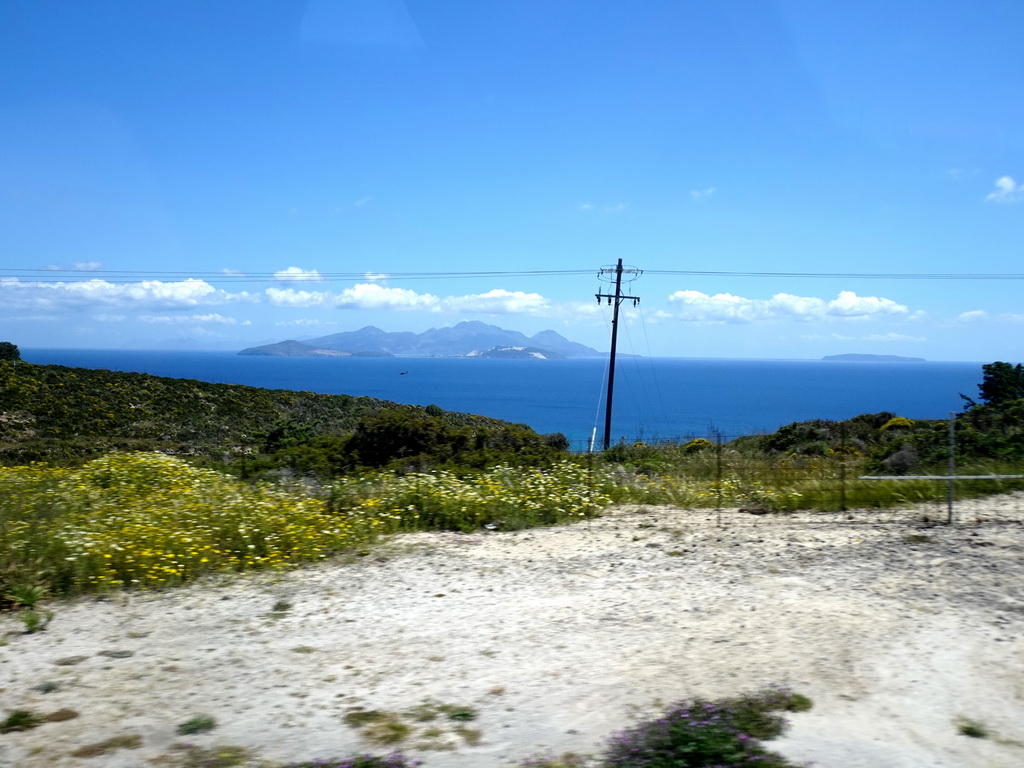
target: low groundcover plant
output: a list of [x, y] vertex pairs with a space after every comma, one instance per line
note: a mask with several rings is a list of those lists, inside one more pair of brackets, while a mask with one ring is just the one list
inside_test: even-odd
[[414, 768], [423, 764], [396, 752], [384, 756], [362, 755], [347, 758], [309, 761], [289, 764], [283, 768]]
[[[760, 742], [782, 735], [787, 725], [780, 712], [802, 712], [813, 705], [807, 697], [783, 689], [771, 688], [760, 692], [733, 698], [710, 701], [702, 699], [685, 700], [672, 705], [662, 715], [639, 723], [614, 735], [601, 756], [587, 756], [571, 753], [538, 755], [521, 761], [518, 768], [743, 768], [749, 766], [759, 768], [799, 768], [783, 757], [766, 749]], [[289, 764], [284, 768], [412, 768], [423, 764], [396, 752], [383, 756], [363, 755], [341, 759], [309, 761]]]
[[700, 768], [754, 766], [761, 768], [790, 768], [794, 765], [781, 756], [766, 750], [760, 742], [781, 735], [787, 725], [779, 710], [802, 711], [810, 707], [810, 699], [781, 690], [771, 690], [740, 698], [709, 701], [699, 699], [679, 702], [669, 708], [661, 717], [640, 723], [613, 736], [600, 764], [604, 768]]

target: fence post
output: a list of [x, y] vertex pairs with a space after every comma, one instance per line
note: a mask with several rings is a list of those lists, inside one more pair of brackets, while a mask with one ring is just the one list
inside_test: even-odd
[[722, 432], [716, 429], [714, 433], [716, 441], [716, 501], [717, 523], [721, 527], [722, 491]]
[[948, 424], [948, 468], [947, 503], [948, 507], [947, 520], [947, 524], [952, 524], [954, 517], [955, 451], [955, 412], [950, 412]]
[[841, 484], [840, 491], [840, 511], [847, 511], [846, 486], [846, 478], [847, 474], [846, 461], [848, 455], [846, 441], [846, 425], [844, 421], [840, 425], [840, 480]]

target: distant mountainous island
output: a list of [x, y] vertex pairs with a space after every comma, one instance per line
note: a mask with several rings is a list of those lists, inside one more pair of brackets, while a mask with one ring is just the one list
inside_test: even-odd
[[926, 362], [925, 358], [899, 356], [893, 355], [859, 354], [845, 354], [826, 356], [821, 359], [827, 361], [864, 362]]
[[253, 355], [295, 357], [317, 356], [326, 357], [346, 357], [359, 356], [390, 357], [391, 355], [383, 354], [345, 351], [333, 349], [317, 347], [294, 340], [287, 340], [281, 342], [244, 349], [238, 352], [239, 355]]
[[421, 333], [405, 332], [386, 332], [371, 325], [355, 331], [338, 333], [302, 341], [290, 340], [240, 350], [239, 355], [300, 356], [456, 357], [551, 359], [603, 357], [604, 353], [565, 338], [553, 330], [546, 330], [529, 337], [517, 331], [507, 330], [478, 321], [465, 321], [452, 327], [434, 328]]

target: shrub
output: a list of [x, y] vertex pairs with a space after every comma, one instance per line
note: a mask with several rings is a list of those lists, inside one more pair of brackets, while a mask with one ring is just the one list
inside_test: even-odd
[[714, 444], [708, 440], [703, 438], [696, 438], [686, 443], [682, 448], [684, 454], [690, 454], [705, 450], [714, 447]]
[[919, 457], [917, 452], [913, 445], [909, 444], [905, 444], [900, 449], [884, 459], [882, 463], [892, 474], [899, 475], [904, 475], [909, 474], [917, 468], [919, 464]]
[[21, 360], [19, 348], [13, 343], [6, 341], [2, 341], [0, 344], [0, 361], [19, 361]]
[[775, 712], [781, 710], [806, 708], [810, 702], [804, 697], [798, 698], [787, 692], [770, 690], [755, 695], [712, 702], [698, 699], [673, 705], [659, 718], [643, 722], [614, 736], [609, 744], [602, 761], [603, 768], [688, 768], [756, 766], [760, 768], [789, 768], [793, 765], [780, 755], [767, 751], [759, 740], [775, 738], [785, 730], [785, 720]]
[[880, 431], [900, 429], [910, 429], [914, 427], [914, 422], [904, 417], [893, 417], [880, 427]]

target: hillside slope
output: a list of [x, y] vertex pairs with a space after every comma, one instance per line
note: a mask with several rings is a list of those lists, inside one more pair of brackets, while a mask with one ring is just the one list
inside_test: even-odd
[[[180, 454], [218, 456], [262, 445], [268, 433], [284, 424], [300, 424], [312, 434], [349, 434], [360, 419], [387, 410], [425, 411], [420, 406], [409, 406], [372, 398], [278, 390], [153, 376], [146, 374], [23, 363], [0, 362], [0, 464], [20, 464], [35, 460], [81, 459], [115, 449], [156, 450]], [[497, 419], [437, 410], [450, 425], [497, 426], [505, 423]]]

